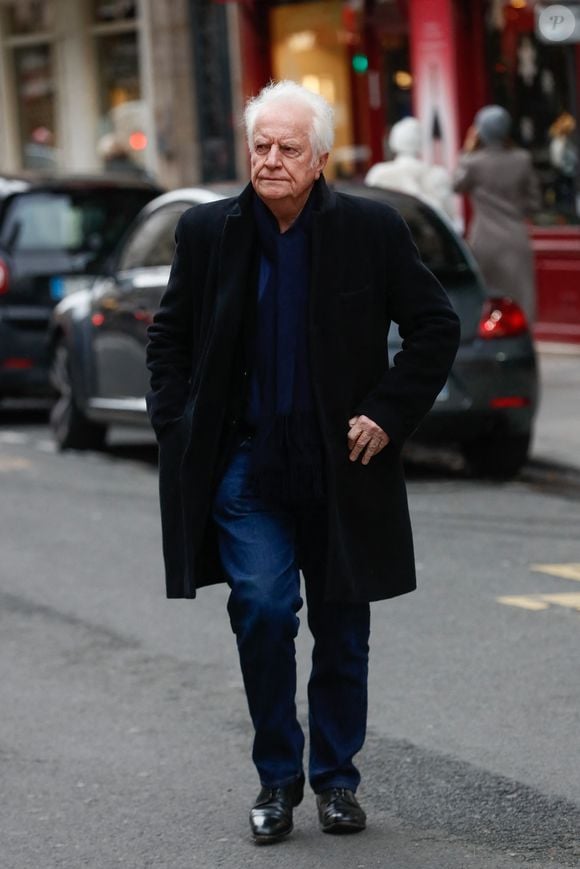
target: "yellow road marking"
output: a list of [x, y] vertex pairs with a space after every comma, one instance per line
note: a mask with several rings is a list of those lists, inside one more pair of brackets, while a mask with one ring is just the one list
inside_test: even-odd
[[559, 594], [554, 594], [542, 595], [542, 598], [550, 603], [580, 611], [580, 593], [561, 593]]
[[22, 458], [0, 458], [0, 473], [5, 472], [10, 472], [14, 470], [21, 470], [31, 468], [32, 464], [29, 460]]
[[580, 563], [570, 563], [566, 564], [534, 564], [530, 565], [530, 569], [535, 572], [545, 573], [557, 577], [576, 581], [580, 581]]
[[540, 596], [528, 595], [522, 595], [520, 596], [504, 596], [496, 598], [498, 602], [506, 605], [519, 607], [529, 610], [544, 610], [549, 608], [549, 604], [539, 599]]
[[563, 607], [580, 611], [580, 593], [573, 592], [574, 593], [543, 594], [508, 596], [502, 596], [497, 598], [497, 602], [507, 605], [535, 611], [544, 610], [549, 608], [550, 604], [554, 604]]

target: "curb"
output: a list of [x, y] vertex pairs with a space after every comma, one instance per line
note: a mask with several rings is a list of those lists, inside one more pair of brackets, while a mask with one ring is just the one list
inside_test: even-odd
[[576, 493], [580, 499], [580, 468], [539, 458], [531, 458], [520, 473], [519, 477], [521, 481], [556, 489]]
[[572, 356], [580, 356], [580, 344], [576, 344], [560, 342], [536, 341], [535, 344], [536, 352], [541, 355]]

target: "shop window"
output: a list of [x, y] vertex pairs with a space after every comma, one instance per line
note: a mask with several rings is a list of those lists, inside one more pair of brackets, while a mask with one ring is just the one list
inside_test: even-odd
[[52, 169], [58, 164], [58, 156], [55, 129], [55, 93], [52, 48], [49, 44], [16, 48], [13, 50], [15, 79], [19, 117], [22, 167], [32, 169]]
[[19, 132], [20, 162], [23, 167], [29, 169], [54, 169], [58, 163], [56, 120], [55, 58], [53, 45], [50, 40], [50, 31], [54, 27], [55, 5], [54, 0], [3, 0], [0, 4], [1, 23], [8, 63], [11, 67], [15, 98], [16, 121]]
[[[412, 92], [413, 78], [411, 72], [409, 42], [408, 35], [386, 37], [382, 45], [383, 68], [386, 94], [384, 100], [386, 119], [386, 128], [389, 132], [393, 125], [405, 117], [413, 115], [412, 102]], [[390, 156], [385, 151], [385, 157]]]
[[5, 31], [9, 36], [21, 36], [51, 31], [54, 24], [54, 2], [50, 0], [13, 0], [7, 4], [4, 23]]
[[139, 42], [136, 15], [136, 4], [119, 0], [95, 0], [93, 34], [96, 41], [97, 73], [100, 112], [97, 148], [104, 170], [135, 174], [145, 174], [145, 158], [148, 144], [146, 108], [142, 98]]
[[359, 147], [355, 143], [353, 104], [350, 69], [350, 56], [357, 35], [347, 29], [343, 16], [343, 4], [334, 0], [324, 3], [315, 2], [276, 6], [270, 10], [270, 23], [273, 73], [276, 79], [293, 79], [308, 88], [325, 96], [333, 106], [336, 120], [335, 143], [325, 175], [329, 177], [350, 177], [356, 172]]
[[580, 223], [578, 188], [579, 161], [578, 156], [578, 109], [575, 85], [579, 53], [575, 45], [546, 43], [537, 38], [535, 18], [530, 4], [503, 3], [490, 0], [487, 7], [487, 62], [490, 73], [491, 101], [506, 106], [513, 119], [513, 140], [530, 151], [542, 190], [542, 206], [535, 218], [536, 223], [546, 225]]
[[388, 160], [393, 156], [388, 147], [388, 140], [390, 132], [395, 123], [413, 114], [412, 98], [414, 81], [411, 69], [408, 14], [404, 13], [402, 3], [380, 3], [373, 6], [370, 21], [380, 59], [381, 73], [381, 104], [383, 111], [382, 158]]
[[93, 8], [93, 18], [96, 23], [103, 23], [135, 20], [137, 17], [137, 2], [134, 0], [92, 0]]
[[126, 103], [138, 101], [141, 96], [138, 50], [136, 35], [132, 33], [98, 37], [98, 55], [100, 96], [101, 112], [106, 115]]

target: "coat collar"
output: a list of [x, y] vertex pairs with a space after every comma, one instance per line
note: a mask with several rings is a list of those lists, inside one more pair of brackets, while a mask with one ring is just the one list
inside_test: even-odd
[[[330, 210], [335, 206], [336, 200], [336, 193], [329, 188], [323, 175], [315, 182], [313, 189], [314, 193], [313, 210], [316, 213], [324, 213]], [[228, 213], [228, 217], [237, 217], [252, 215], [252, 201], [254, 194], [254, 190], [250, 181], [234, 201], [232, 208]]]
[[[217, 302], [217, 322], [222, 323], [222, 313], [227, 323], [226, 331], [235, 328], [242, 314], [243, 293], [240, 293], [240, 275], [253, 276], [257, 236], [252, 204], [254, 193], [253, 186], [249, 182], [239, 196], [233, 201], [231, 209], [227, 213], [221, 240], [219, 262], [219, 286]], [[321, 318], [326, 307], [331, 304], [340, 283], [345, 246], [340, 243], [340, 234], [338, 225], [337, 196], [327, 185], [322, 175], [315, 183], [315, 197], [313, 205], [312, 220], [311, 312], [320, 312]]]

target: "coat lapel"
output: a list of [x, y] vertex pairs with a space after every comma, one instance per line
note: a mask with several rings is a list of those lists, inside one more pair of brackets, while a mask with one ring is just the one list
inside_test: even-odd
[[318, 195], [313, 213], [312, 228], [312, 245], [311, 298], [310, 311], [312, 328], [316, 328], [317, 323], [322, 323], [333, 309], [338, 288], [341, 284], [340, 279], [344, 247], [339, 241], [340, 236], [338, 230], [339, 219], [336, 204], [336, 196], [328, 187], [322, 177], [318, 183]]
[[245, 302], [248, 297], [249, 282], [252, 278], [254, 271], [256, 233], [251, 213], [251, 186], [247, 185], [226, 219], [221, 239], [218, 257], [219, 264], [214, 323], [210, 350], [220, 354], [221, 360], [218, 368], [224, 370], [228, 363], [239, 335]]

